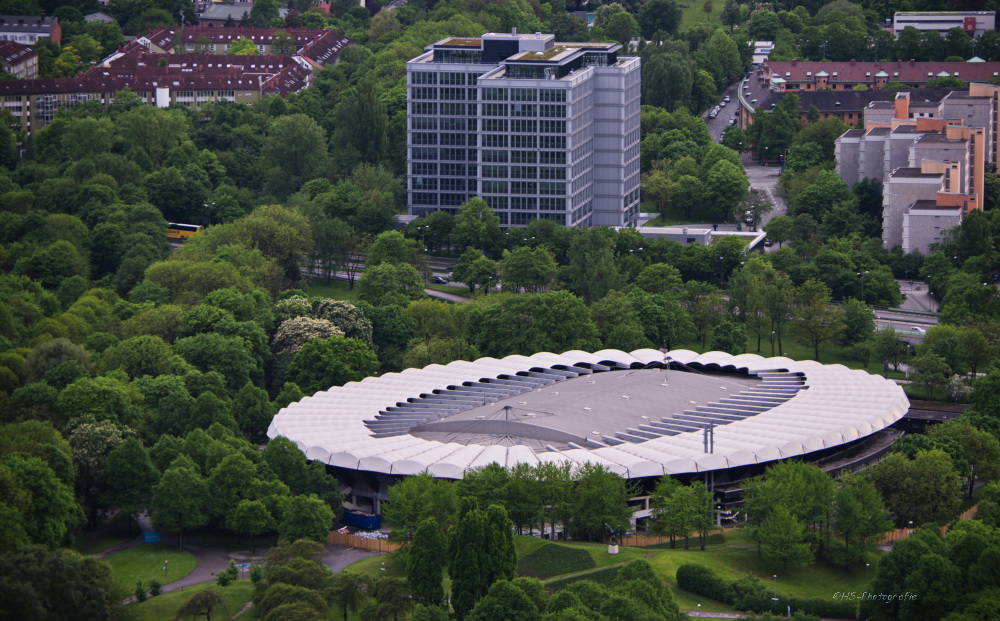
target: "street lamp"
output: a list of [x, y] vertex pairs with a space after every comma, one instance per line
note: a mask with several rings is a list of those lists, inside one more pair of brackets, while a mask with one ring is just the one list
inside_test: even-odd
[[773, 357], [775, 353], [774, 348], [775, 331], [771, 331], [771, 356]]
[[858, 272], [857, 274], [860, 279], [861, 285], [861, 301], [863, 302], [865, 301], [864, 288], [864, 276], [870, 272], [866, 271], [864, 272]]
[[774, 601], [774, 607], [776, 611], [777, 609], [777, 604], [779, 600], [777, 596], [776, 587], [776, 582], [777, 576], [773, 574], [774, 584], [774, 595], [772, 599], [773, 603]]
[[866, 563], [866, 579], [865, 583], [867, 587], [869, 574], [870, 563]]

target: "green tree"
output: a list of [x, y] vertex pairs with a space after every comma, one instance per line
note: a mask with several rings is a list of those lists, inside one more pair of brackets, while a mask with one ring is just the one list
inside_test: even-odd
[[532, 249], [526, 246], [522, 246], [511, 250], [504, 250], [501, 265], [501, 272], [504, 289], [511, 289], [517, 292], [523, 288], [524, 292], [537, 293], [545, 291], [549, 288], [555, 277], [558, 266], [552, 253], [542, 247]]
[[906, 524], [910, 521], [918, 525], [931, 522], [945, 523], [955, 517], [959, 504], [962, 485], [958, 474], [947, 453], [940, 450], [919, 451], [913, 461], [898, 453], [891, 453], [880, 463], [865, 471], [865, 477], [873, 483], [882, 495], [889, 510], [896, 512], [897, 524]]
[[491, 504], [485, 512], [486, 546], [489, 556], [489, 561], [486, 567], [487, 571], [487, 580], [491, 583], [504, 580], [513, 580], [517, 574], [517, 553], [514, 542], [512, 527], [506, 508], [497, 504]]
[[573, 239], [569, 252], [568, 286], [571, 291], [582, 298], [588, 304], [605, 296], [611, 290], [617, 287], [621, 279], [613, 253], [613, 242], [608, 230], [599, 228], [580, 231]]
[[181, 547], [182, 536], [184, 532], [203, 527], [208, 523], [209, 516], [205, 509], [209, 496], [208, 488], [203, 478], [193, 469], [179, 465], [168, 468], [163, 474], [153, 491], [151, 514], [154, 526], [159, 529], [169, 530], [178, 534], [178, 546]]
[[447, 548], [445, 538], [437, 521], [432, 515], [421, 522], [413, 536], [413, 540], [408, 552], [406, 566], [408, 583], [414, 599], [418, 603], [436, 606], [444, 606], [445, 596], [443, 585], [442, 569], [446, 564]]
[[391, 537], [412, 540], [418, 526], [425, 520], [432, 517], [443, 529], [453, 524], [458, 508], [458, 501], [454, 487], [450, 482], [432, 477], [426, 473], [404, 478], [389, 488], [389, 498], [382, 506], [384, 518], [392, 527]]
[[241, 36], [234, 43], [230, 44], [229, 54], [234, 55], [258, 55], [259, 53], [257, 46], [252, 40]]
[[313, 494], [296, 496], [286, 505], [278, 529], [280, 540], [293, 541], [300, 539], [308, 539], [316, 541], [325, 541], [335, 518], [334, 512], [328, 504]]
[[757, 537], [761, 546], [761, 554], [766, 561], [781, 568], [785, 573], [791, 567], [796, 567], [810, 564], [813, 560], [813, 551], [810, 545], [803, 541], [805, 533], [803, 524], [783, 505], [776, 505], [757, 530]]
[[874, 549], [882, 535], [891, 528], [888, 512], [878, 491], [872, 483], [854, 475], [849, 475], [840, 478], [834, 497], [831, 523], [834, 529], [844, 542], [848, 563], [860, 564], [870, 551]]
[[715, 206], [717, 210], [716, 217], [720, 219], [727, 219], [733, 215], [741, 203], [746, 200], [749, 184], [745, 172], [739, 167], [728, 161], [718, 161], [708, 170], [705, 180], [705, 199]]
[[472, 509], [465, 513], [457, 523], [451, 535], [449, 546], [452, 556], [449, 566], [449, 572], [452, 579], [452, 593], [451, 602], [458, 619], [464, 619], [487, 592], [489, 588], [488, 573], [489, 554], [485, 547], [487, 539], [486, 519], [484, 513], [478, 509]]
[[118, 509], [122, 515], [131, 518], [149, 509], [154, 489], [160, 479], [160, 473], [153, 464], [145, 447], [135, 438], [128, 438], [108, 453], [104, 476], [107, 481], [105, 506]]
[[272, 121], [262, 152], [262, 160], [267, 169], [267, 187], [280, 197], [284, 197], [298, 190], [305, 182], [328, 174], [330, 163], [325, 132], [312, 118], [303, 114], [293, 114], [278, 117]]
[[383, 263], [378, 265], [366, 267], [358, 283], [358, 298], [377, 306], [394, 305], [405, 306], [412, 300], [420, 299], [426, 296], [423, 281], [416, 269], [412, 265]]
[[250, 500], [244, 499], [239, 502], [227, 518], [226, 524], [227, 528], [240, 535], [246, 535], [251, 537], [251, 554], [255, 553], [257, 536], [274, 528], [274, 522], [265, 504], [258, 500]]
[[620, 291], [611, 291], [607, 296], [594, 302], [590, 308], [591, 317], [598, 331], [599, 336], [606, 347], [630, 351], [644, 347], [648, 344], [644, 329], [638, 314], [627, 296]]
[[58, 621], [69, 621], [75, 619], [114, 619], [127, 617], [123, 603], [128, 596], [127, 589], [118, 585], [112, 577], [111, 566], [94, 556], [83, 556], [69, 549], [50, 550], [34, 545], [0, 556], [0, 590], [4, 604], [4, 615], [12, 619]]
[[738, 324], [727, 320], [720, 323], [713, 331], [712, 335], [711, 348], [717, 351], [722, 351], [736, 355], [745, 353], [748, 347], [748, 338], [746, 328], [743, 324]]
[[642, 36], [646, 39], [652, 39], [657, 32], [662, 32], [669, 35], [676, 32], [681, 21], [682, 11], [674, 0], [650, 0], [641, 5], [638, 14], [638, 21]]
[[539, 609], [523, 590], [506, 580], [502, 580], [492, 584], [486, 594], [476, 604], [472, 611], [465, 617], [471, 621], [490, 621], [496, 619], [503, 619], [513, 621], [532, 621], [539, 618]]
[[0, 537], [0, 551], [9, 553], [27, 544], [37, 544], [53, 549], [66, 544], [70, 534], [84, 522], [83, 513], [76, 503], [70, 486], [58, 478], [45, 462], [37, 457], [20, 454], [10, 454], [0, 459], [0, 484], [4, 490], [4, 495], [0, 502], [0, 515], [4, 517], [5, 531]]
[[929, 399], [933, 399], [935, 390], [944, 386], [951, 375], [951, 370], [943, 357], [933, 353], [926, 353], [913, 358], [910, 362], [910, 368], [915, 376], [915, 380], [925, 388]]
[[639, 25], [635, 18], [629, 13], [624, 12], [612, 15], [605, 26], [604, 31], [608, 36], [622, 45], [626, 47], [639, 31]]
[[200, 617], [205, 617], [206, 621], [211, 621], [211, 616], [213, 612], [219, 612], [220, 609], [225, 611], [225, 600], [218, 592], [213, 589], [206, 589], [195, 594], [184, 603], [177, 612], [177, 619], [192, 619]]
[[569, 533], [576, 539], [597, 540], [604, 540], [608, 528], [624, 530], [628, 528], [631, 511], [626, 502], [634, 494], [621, 476], [599, 465], [587, 463], [578, 470], [570, 501], [572, 519], [568, 526]]
[[[586, 306], [581, 299], [566, 291], [554, 291], [546, 293], [506, 296], [490, 299], [469, 309], [466, 316], [464, 330], [466, 339], [484, 355], [502, 357], [513, 353], [528, 354], [540, 351], [565, 351], [576, 349], [588, 351], [598, 347], [597, 332]], [[510, 326], [518, 326], [518, 330], [512, 334]]]
[[316, 392], [334, 386], [339, 386], [351, 381], [359, 381], [377, 372], [380, 363], [368, 345], [357, 339], [341, 337], [332, 337], [325, 339], [315, 339], [306, 343], [294, 357], [286, 370], [286, 377], [301, 387], [307, 392]]
[[810, 279], [803, 284], [796, 293], [796, 306], [799, 319], [795, 327], [803, 340], [813, 348], [815, 359], [819, 360], [819, 348], [822, 343], [837, 339], [844, 329], [843, 318], [843, 311], [831, 305], [831, 298], [828, 287], [820, 281]]
[[453, 242], [461, 248], [479, 248], [491, 254], [499, 245], [502, 233], [499, 224], [499, 218], [484, 200], [477, 198], [473, 198], [460, 206], [454, 218], [454, 227], [452, 233]]
[[101, 515], [107, 508], [107, 493], [110, 482], [106, 473], [108, 458], [111, 452], [122, 444], [125, 429], [109, 421], [96, 422], [87, 422], [76, 425], [68, 435], [67, 439], [72, 449], [74, 466], [76, 473], [76, 492], [86, 512], [90, 525], [95, 527], [99, 524]]
[[854, 344], [871, 339], [875, 333], [875, 316], [872, 308], [860, 300], [851, 298], [844, 301], [842, 305], [844, 330], [841, 336], [841, 342], [845, 344]]

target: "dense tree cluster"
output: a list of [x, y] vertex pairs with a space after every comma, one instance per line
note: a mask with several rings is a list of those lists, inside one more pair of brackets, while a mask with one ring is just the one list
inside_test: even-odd
[[390, 487], [388, 501], [383, 504], [383, 515], [393, 528], [393, 536], [407, 540], [412, 539], [425, 520], [431, 518], [444, 530], [454, 525], [467, 513], [458, 499], [471, 497], [479, 507], [488, 507], [497, 502], [505, 508], [518, 534], [539, 532], [557, 537], [557, 525], [564, 534], [579, 540], [604, 541], [608, 527], [620, 530], [627, 528], [631, 512], [626, 503], [634, 492], [621, 477], [598, 465], [587, 464], [572, 472], [569, 465], [545, 462], [533, 467], [527, 464], [519, 464], [508, 470], [495, 463], [468, 471], [461, 481], [453, 483], [424, 474], [409, 477]]

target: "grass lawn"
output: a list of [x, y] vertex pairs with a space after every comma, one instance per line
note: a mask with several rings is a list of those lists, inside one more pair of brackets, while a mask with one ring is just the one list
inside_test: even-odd
[[350, 288], [347, 281], [336, 280], [332, 280], [327, 284], [324, 279], [317, 279], [310, 282], [305, 292], [311, 297], [323, 297], [342, 300], [353, 301], [357, 300], [357, 288]]
[[138, 536], [138, 532], [131, 534], [114, 532], [110, 533], [104, 533], [94, 538], [94, 533], [82, 531], [74, 535], [74, 540], [72, 548], [83, 555], [96, 555], [111, 547], [128, 541]]
[[[750, 573], [771, 586], [774, 569], [766, 564], [756, 553], [754, 545], [738, 530], [727, 531], [726, 543], [708, 546], [704, 552], [694, 546], [689, 550], [621, 547], [619, 555], [608, 555], [606, 544], [579, 542], [558, 542], [558, 548], [585, 550], [594, 561], [594, 568], [602, 569], [645, 557], [670, 587], [675, 601], [681, 609], [696, 610], [700, 603], [703, 611], [732, 612], [732, 608], [722, 603], [677, 589], [675, 579], [677, 567], [686, 563], [694, 563], [706, 566], [725, 579], [734, 580]], [[777, 572], [779, 597], [783, 594], [804, 597], [831, 597], [837, 591], [864, 591], [866, 569], [862, 566], [853, 571], [837, 568], [818, 561], [814, 566], [791, 569], [787, 573]], [[389, 555], [365, 559], [350, 566], [348, 570], [371, 575], [379, 574], [384, 563], [385, 575], [405, 578], [405, 565], [402, 560]], [[526, 536], [515, 536], [515, 543], [521, 561], [551, 544], [547, 540]], [[870, 556], [873, 572], [881, 553]], [[557, 580], [581, 574], [574, 572], [555, 578]], [[445, 578], [445, 589], [450, 588], [450, 580]], [[584, 579], [591, 570], [585, 570], [580, 577]]]
[[[221, 587], [214, 583], [194, 586], [182, 590], [164, 594], [151, 598], [144, 602], [135, 604], [130, 607], [135, 611], [137, 619], [141, 621], [158, 621], [175, 619], [181, 606], [197, 593], [207, 589], [212, 589], [219, 593], [224, 599], [222, 614], [215, 615], [217, 611], [213, 611], [213, 618], [224, 619], [229, 619], [241, 611], [251, 599], [253, 594], [253, 585], [249, 579], [235, 581], [226, 587]], [[258, 619], [253, 608], [238, 617], [242, 620]]]
[[596, 563], [587, 551], [577, 548], [572, 548], [553, 543], [549, 543], [524, 556], [519, 559], [517, 571], [519, 575], [535, 577], [542, 579], [569, 573], [578, 572], [595, 567]]
[[469, 297], [470, 293], [469, 288], [463, 285], [452, 285], [454, 284], [445, 285], [430, 283], [425, 283], [425, 289], [428, 289], [436, 291], [465, 297]]
[[[813, 566], [791, 569], [786, 573], [776, 571], [757, 555], [755, 545], [746, 541], [741, 531], [726, 532], [729, 543], [718, 546], [708, 546], [705, 551], [694, 548], [686, 551], [681, 549], [660, 551], [649, 560], [657, 571], [671, 586], [675, 586], [676, 569], [685, 562], [699, 564], [711, 569], [722, 578], [733, 580], [750, 574], [773, 586], [772, 575], [777, 574], [777, 587], [779, 598], [783, 594], [804, 597], [830, 598], [838, 591], [864, 591], [865, 579], [865, 569], [863, 565], [852, 571], [835, 567], [819, 560]], [[870, 557], [873, 568], [882, 553], [878, 553]], [[688, 594], [695, 603], [704, 603], [704, 599]]]
[[696, 24], [701, 23], [706, 23], [716, 26], [721, 25], [720, 16], [725, 2], [718, 0], [712, 0], [712, 12], [707, 17], [703, 10], [704, 4], [704, 0], [684, 0], [689, 8], [682, 8], [682, 18], [678, 30], [682, 32], [686, 31]]
[[[109, 556], [106, 560], [112, 567], [115, 580], [133, 590], [137, 581], [147, 583], [152, 580], [158, 580], [164, 584], [177, 580], [191, 573], [197, 567], [197, 559], [189, 552], [179, 549], [175, 545], [164, 543], [138, 545]], [[167, 561], [168, 572], [163, 572], [164, 561]]]

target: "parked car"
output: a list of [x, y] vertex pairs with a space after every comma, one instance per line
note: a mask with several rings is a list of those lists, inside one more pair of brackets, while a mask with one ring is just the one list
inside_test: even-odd
[[432, 282], [436, 284], [448, 284], [449, 282], [448, 280], [440, 276], [435, 276], [432, 278]]
[[727, 103], [731, 101], [731, 97], [727, 95], [723, 99], [723, 101]]
[[766, 239], [765, 238], [764, 245], [766, 247], [772, 247], [774, 242], [772, 240]]
[[724, 107], [727, 105], [727, 101], [726, 100], [722, 100], [724, 101], [720, 102], [719, 107]]
[[736, 121], [736, 119], [735, 118], [728, 120], [728, 125], [731, 126], [735, 125]]

